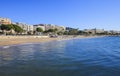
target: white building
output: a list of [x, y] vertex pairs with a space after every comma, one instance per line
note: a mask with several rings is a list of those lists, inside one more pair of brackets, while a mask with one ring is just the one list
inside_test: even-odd
[[56, 28], [58, 32], [63, 31], [67, 30], [66, 29], [64, 26], [60, 26], [56, 25], [55, 28]]
[[45, 24], [36, 24], [38, 25], [33, 25], [33, 28], [35, 32], [37, 28], [42, 28], [44, 32], [45, 30]]
[[55, 25], [51, 24], [45, 24], [45, 30], [54, 29], [55, 29]]
[[28, 31], [33, 31], [33, 26], [32, 25], [28, 25], [27, 30]]
[[18, 23], [14, 23], [19, 26], [23, 29], [24, 33], [25, 34], [26, 34], [31, 31], [33, 32], [33, 26], [31, 25], [26, 24], [22, 23], [20, 23], [16, 22]]
[[59, 31], [65, 31], [65, 27], [64, 26], [60, 26], [52, 24], [45, 24], [45, 30], [53, 29], [57, 29]]
[[42, 28], [44, 32], [45, 31], [46, 31], [50, 29], [57, 29], [58, 32], [63, 31], [65, 31], [65, 27], [64, 26], [60, 26], [52, 24], [36, 24], [38, 25], [33, 25], [34, 30], [35, 32], [37, 28]]
[[84, 32], [91, 34], [95, 34], [104, 33], [104, 29], [85, 29]]

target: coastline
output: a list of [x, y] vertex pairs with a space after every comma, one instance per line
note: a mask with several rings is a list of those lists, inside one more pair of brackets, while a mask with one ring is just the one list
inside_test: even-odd
[[30, 43], [39, 43], [44, 42], [57, 41], [66, 40], [75, 39], [79, 39], [92, 38], [103, 37], [105, 36], [60, 36], [56, 38], [51, 38], [48, 36], [0, 36], [0, 46], [4, 46], [13, 45], [19, 44]]

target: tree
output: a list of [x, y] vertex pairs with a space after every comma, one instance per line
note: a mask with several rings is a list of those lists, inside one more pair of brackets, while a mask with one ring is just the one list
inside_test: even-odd
[[81, 30], [79, 30], [78, 33], [78, 35], [82, 35], [86, 33], [85, 32]]
[[13, 25], [14, 29], [15, 32], [18, 33], [22, 33], [23, 31], [23, 30], [20, 26], [16, 25]]
[[56, 28], [54, 29], [50, 29], [46, 31], [48, 32], [55, 33], [59, 30]]
[[66, 31], [65, 30], [64, 35], [68, 35], [68, 31]]
[[39, 32], [43, 32], [43, 29], [39, 27], [40, 28], [36, 28], [36, 31]]
[[71, 35], [77, 35], [78, 33], [78, 29], [72, 29], [70, 30], [69, 30], [68, 34]]
[[[18, 26], [13, 24], [9, 24], [5, 25], [2, 24], [0, 27], [2, 31], [3, 29], [3, 34], [4, 32], [4, 31], [8, 31], [13, 30], [17, 33], [22, 33], [23, 31], [23, 29], [22, 28]], [[9, 34], [12, 34], [12, 32], [9, 32]]]
[[46, 31], [48, 32], [54, 32], [54, 29], [50, 29], [48, 30]]
[[2, 31], [2, 33], [7, 34], [12, 34], [12, 29], [14, 29], [14, 27], [10, 24], [6, 25], [2, 24], [0, 27]]
[[9, 24], [10, 25], [5, 25], [3, 24], [0, 26], [2, 31], [3, 30], [9, 31], [13, 29], [14, 29], [13, 25]]
[[57, 32], [59, 30], [56, 28], [55, 27], [54, 32]]
[[59, 35], [63, 35], [65, 33], [61, 31], [56, 33]]

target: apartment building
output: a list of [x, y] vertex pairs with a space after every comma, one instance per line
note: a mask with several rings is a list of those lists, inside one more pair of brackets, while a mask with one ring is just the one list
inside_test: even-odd
[[39, 27], [43, 29], [43, 31], [46, 31], [50, 29], [57, 29], [59, 31], [65, 31], [65, 27], [52, 24], [38, 24], [33, 26], [35, 31], [37, 27], [38, 29]]
[[37, 28], [42, 28], [43, 31], [45, 31], [45, 24], [35, 24], [37, 25], [33, 25], [33, 29], [35, 32]]
[[27, 34], [29, 32], [33, 32], [33, 27], [34, 26], [30, 25], [24, 23], [16, 22], [18, 23], [14, 23], [23, 29], [25, 31], [22, 33]]
[[6, 24], [4, 25], [11, 24], [11, 20], [7, 18], [4, 18], [0, 17], [0, 24]]
[[103, 30], [105, 29], [98, 29], [94, 28], [96, 29], [85, 29], [84, 32], [91, 34], [98, 34], [106, 32]]

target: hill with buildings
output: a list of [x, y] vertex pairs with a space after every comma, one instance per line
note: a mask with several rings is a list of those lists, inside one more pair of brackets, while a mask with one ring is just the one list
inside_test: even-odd
[[[32, 35], [52, 35], [50, 34], [54, 35], [52, 34], [56, 35], [54, 34], [61, 35], [120, 35], [120, 31], [111, 30], [107, 31], [103, 29], [95, 29], [97, 28], [91, 29], [87, 29], [81, 30], [74, 28], [62, 26], [53, 24], [39, 24], [31, 25], [19, 22], [12, 22], [11, 19], [8, 18], [4, 18], [0, 17], [0, 34], [14, 34], [25, 35], [29, 35], [27, 34]], [[12, 26], [15, 25], [19, 27], [24, 31], [17, 33], [16, 32], [14, 28], [12, 28], [8, 30], [5, 30], [9, 28], [7, 26], [10, 26], [11, 24]], [[2, 27], [3, 26], [5, 26], [6, 24], [6, 26], [3, 30]], [[37, 30], [40, 29], [42, 30]]]

